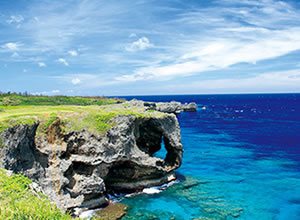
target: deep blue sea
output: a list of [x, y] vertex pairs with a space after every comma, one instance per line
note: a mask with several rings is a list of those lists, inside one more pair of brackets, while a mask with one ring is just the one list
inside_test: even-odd
[[[158, 194], [149, 195], [145, 194], [123, 199], [122, 202], [131, 205], [126, 219], [222, 219], [269, 220], [295, 220], [300, 219], [300, 94], [255, 94], [251, 95], [190, 95], [168, 96], [147, 96], [125, 97], [128, 101], [134, 98], [147, 101], [165, 101], [196, 102], [198, 106], [198, 112], [184, 112], [177, 115], [181, 129], [182, 141], [184, 147], [183, 164], [177, 171], [180, 181]], [[157, 156], [162, 156], [166, 153], [162, 150]]]

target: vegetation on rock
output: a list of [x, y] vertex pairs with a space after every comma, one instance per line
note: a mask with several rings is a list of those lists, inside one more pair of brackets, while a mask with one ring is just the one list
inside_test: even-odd
[[64, 213], [60, 210], [46, 198], [43, 194], [34, 192], [30, 189], [30, 185], [31, 181], [27, 178], [19, 174], [14, 174], [10, 176], [7, 175], [5, 170], [0, 169], [0, 219], [9, 219], [13, 220], [18, 219], [26, 220], [33, 219], [52, 219], [62, 219], [60, 220], [68, 219], [72, 219], [70, 215]]
[[61, 131], [79, 131], [85, 129], [91, 132], [103, 134], [115, 124], [110, 120], [119, 115], [133, 115], [137, 117], [163, 117], [163, 113], [155, 111], [146, 111], [142, 108], [126, 108], [121, 104], [118, 105], [106, 105], [105, 107], [93, 105], [87, 106], [62, 105], [56, 106], [32, 106], [28, 105], [18, 106], [0, 106], [4, 111], [0, 112], [0, 133], [7, 129], [7, 128], [16, 126], [20, 124], [27, 124], [31, 125], [36, 122], [40, 122], [38, 133], [45, 133], [50, 124], [51, 124], [58, 119], [62, 121], [64, 125]]
[[29, 105], [38, 105], [36, 106], [45, 105], [49, 105], [53, 106], [60, 105], [79, 105], [83, 106], [88, 105], [102, 105], [123, 102], [124, 100], [114, 98], [100, 97], [83, 97], [61, 96], [36, 96], [25, 94], [24, 95], [13, 93], [0, 93], [0, 105], [6, 106]]

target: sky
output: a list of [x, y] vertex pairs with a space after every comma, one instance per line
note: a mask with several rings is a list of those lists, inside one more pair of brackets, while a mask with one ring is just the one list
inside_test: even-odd
[[272, 0], [131, 0], [9, 0], [0, 0], [0, 92], [28, 92], [32, 94], [51, 95], [103, 95], [107, 96], [122, 95], [198, 94], [259, 93], [285, 93], [300, 92], [300, 1], [296, 0], [282, 1]]

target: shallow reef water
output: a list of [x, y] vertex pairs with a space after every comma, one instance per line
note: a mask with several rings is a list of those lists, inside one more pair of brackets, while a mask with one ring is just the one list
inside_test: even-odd
[[[256, 95], [215, 95], [171, 96], [153, 96], [131, 97], [148, 101], [165, 101], [196, 102], [198, 106], [198, 112], [184, 112], [177, 116], [181, 127], [182, 142], [184, 147], [183, 165], [176, 171], [179, 178], [177, 183], [158, 194], [142, 194], [128, 198], [124, 198], [121, 202], [130, 206], [128, 214], [121, 219], [159, 219], [163, 220], [178, 219], [243, 219], [247, 220], [258, 219], [275, 220], [300, 219], [300, 94], [258, 94]], [[157, 154], [162, 157], [166, 152], [162, 151]]]

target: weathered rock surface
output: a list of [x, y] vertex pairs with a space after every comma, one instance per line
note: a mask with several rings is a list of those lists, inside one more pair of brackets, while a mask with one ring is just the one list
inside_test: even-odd
[[197, 104], [194, 102], [190, 103], [185, 103], [183, 106], [183, 110], [187, 112], [196, 112], [197, 110]]
[[[61, 131], [62, 122], [58, 119], [50, 125], [46, 133], [37, 135], [38, 122], [32, 125], [19, 125], [8, 129], [1, 133], [2, 147], [0, 145], [0, 167], [10, 170], [16, 173], [21, 173], [33, 180], [43, 191], [59, 208], [72, 210], [76, 208], [87, 209], [108, 205], [107, 196], [108, 191], [130, 192], [140, 190], [144, 188], [165, 183], [175, 178], [172, 171], [181, 165], [183, 149], [181, 142], [180, 129], [175, 114], [163, 114], [163, 117], [137, 117], [133, 115], [119, 115], [113, 119], [116, 125], [108, 130], [104, 136], [91, 133], [85, 130], [70, 132]], [[165, 159], [156, 158], [152, 155], [160, 149], [162, 140], [168, 153]]]
[[170, 102], [160, 102], [156, 103], [152, 102], [146, 102], [139, 100], [134, 100], [124, 103], [126, 104], [128, 108], [136, 107], [139, 108], [143, 108], [146, 110], [154, 110], [166, 113], [171, 113], [178, 114], [182, 112], [182, 111], [191, 112], [196, 112], [197, 110], [197, 104], [194, 102], [182, 104], [182, 103], [174, 101]]
[[156, 110], [159, 111], [169, 113], [174, 113], [178, 114], [179, 113], [183, 110], [182, 108], [182, 104], [179, 102], [171, 101], [173, 102], [159, 103], [157, 105]]
[[99, 215], [99, 219], [104, 220], [113, 220], [120, 219], [125, 215], [128, 208], [129, 208], [128, 205], [126, 205], [119, 203], [113, 203], [111, 204], [110, 204], [105, 208], [98, 211], [97, 212], [98, 217]]
[[182, 112], [182, 111], [191, 112], [196, 112], [197, 110], [197, 104], [193, 102], [192, 103], [188, 103], [182, 104], [179, 102], [172, 101], [172, 102], [161, 103], [157, 103], [156, 106], [156, 110], [159, 111], [169, 113], [173, 113], [178, 114]]

